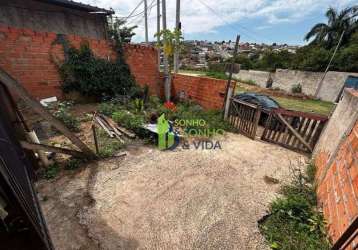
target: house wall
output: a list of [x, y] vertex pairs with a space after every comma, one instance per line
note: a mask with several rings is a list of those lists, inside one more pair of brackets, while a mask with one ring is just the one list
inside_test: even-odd
[[[226, 87], [227, 81], [205, 77], [189, 76], [187, 75], [175, 74], [172, 79], [172, 97], [178, 97], [182, 91], [185, 97], [192, 100], [196, 102], [206, 109], [222, 109], [223, 105]], [[235, 86], [233, 84], [231, 87]]]
[[[57, 67], [64, 59], [64, 53], [62, 45], [53, 43], [56, 40], [57, 34], [53, 32], [37, 32], [27, 29], [14, 28], [0, 25], [0, 66], [25, 86], [31, 95], [39, 99], [53, 96], [62, 97], [62, 92], [60, 88], [61, 80]], [[147, 84], [154, 87], [158, 82], [157, 75], [156, 53], [155, 48], [135, 45], [127, 45], [124, 50], [125, 56], [132, 72], [138, 83], [143, 86]], [[70, 44], [78, 48], [83, 41], [87, 41], [95, 55], [99, 57], [111, 60], [115, 59], [116, 54], [112, 49], [111, 43], [106, 40], [101, 40], [72, 35], [66, 35]]]
[[60, 34], [70, 34], [74, 35], [85, 36], [89, 38], [102, 39], [106, 38], [106, 20], [104, 16], [92, 14], [86, 12], [63, 7], [32, 0], [1, 0], [0, 7], [0, 24], [13, 27], [30, 29], [34, 31], [45, 32], [52, 32]]
[[[279, 88], [287, 92], [291, 92], [292, 87], [297, 84], [301, 84], [302, 88], [302, 92], [307, 95], [314, 95], [319, 83], [323, 76], [324, 72], [313, 72], [293, 70], [281, 69], [277, 69], [276, 72], [271, 74], [273, 81], [272, 88]], [[329, 71], [326, 75], [320, 91], [317, 96], [322, 100], [334, 102], [339, 94], [343, 86], [345, 81], [349, 75], [358, 76], [358, 73], [342, 72]], [[238, 80], [252, 80], [261, 87], [265, 88], [267, 80], [269, 76], [269, 72], [264, 71], [248, 70], [240, 70], [239, 74], [234, 74], [233, 77]]]
[[[346, 89], [341, 100], [336, 108], [315, 149], [314, 154], [315, 163], [317, 170], [316, 174], [317, 190], [317, 195], [319, 204], [323, 209], [324, 216], [327, 222], [328, 232], [333, 242], [336, 242], [358, 215], [358, 92], [351, 89]], [[348, 249], [353, 249], [358, 243], [357, 238]]]

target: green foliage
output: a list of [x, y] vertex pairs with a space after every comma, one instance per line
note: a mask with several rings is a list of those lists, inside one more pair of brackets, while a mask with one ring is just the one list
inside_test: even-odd
[[143, 114], [135, 114], [130, 112], [126, 110], [118, 110], [112, 114], [112, 118], [113, 120], [126, 128], [133, 130], [135, 132], [141, 129], [141, 128], [145, 121], [145, 118]]
[[67, 170], [74, 170], [79, 168], [79, 167], [83, 161], [82, 159], [71, 157], [66, 163], [64, 168]]
[[58, 103], [57, 109], [53, 114], [56, 118], [62, 121], [71, 131], [75, 132], [79, 132], [80, 128], [80, 121], [70, 113], [70, 106], [71, 108], [73, 104], [70, 102], [62, 102]]
[[101, 113], [105, 115], [110, 116], [117, 110], [118, 110], [120, 106], [115, 102], [111, 101], [107, 102], [103, 102], [99, 105], [98, 110]]
[[329, 49], [334, 47], [338, 42], [343, 32], [342, 42], [341, 43], [343, 46], [346, 45], [354, 33], [358, 31], [358, 19], [356, 18], [358, 14], [358, 5], [355, 6], [348, 7], [339, 11], [331, 7], [326, 11], [327, 23], [319, 23], [312, 27], [312, 29], [305, 35], [305, 40], [312, 40], [311, 44], [320, 45]]
[[183, 39], [182, 33], [180, 29], [176, 29], [172, 31], [168, 29], [164, 29], [159, 32], [155, 34], [155, 37], [159, 37], [161, 41], [160, 42], [160, 43], [156, 45], [162, 49], [165, 55], [170, 56], [172, 55], [175, 50], [181, 51], [182, 47], [182, 43]]
[[316, 195], [313, 183], [314, 170], [314, 166], [309, 166], [305, 175], [300, 170], [296, 170], [293, 183], [282, 187], [282, 197], [276, 199], [270, 206], [270, 215], [263, 220], [260, 225], [260, 231], [264, 234], [272, 249], [286, 249], [293, 250], [300, 249], [304, 250], [309, 249], [313, 250], [330, 249], [330, 244], [326, 236], [324, 219], [321, 212], [316, 209]]
[[109, 38], [121, 44], [128, 43], [130, 42], [132, 38], [135, 34], [133, 31], [137, 26], [126, 27], [126, 21], [122, 19], [118, 18], [113, 19], [109, 17], [108, 22], [109, 30], [108, 32]]
[[90, 96], [99, 98], [104, 96], [125, 95], [134, 87], [135, 83], [128, 66], [123, 60], [119, 59], [114, 62], [99, 58], [96, 58], [89, 47], [89, 45], [85, 43], [81, 45], [80, 49], [70, 48], [68, 52], [68, 58], [60, 68], [60, 73], [63, 81], [62, 86], [64, 92], [77, 91], [84, 96]]
[[291, 92], [294, 93], [302, 93], [302, 85], [298, 83], [299, 84], [294, 84], [291, 89]]
[[214, 78], [219, 79], [227, 80], [228, 78], [228, 76], [223, 72], [216, 72], [208, 71], [210, 72], [206, 72], [206, 76]]
[[101, 128], [96, 131], [98, 131], [97, 136], [98, 136], [99, 150], [99, 156], [103, 158], [112, 157], [116, 152], [117, 151], [123, 147], [123, 145], [118, 139], [114, 138], [110, 138], [106, 132], [102, 129]]
[[43, 176], [47, 179], [51, 179], [55, 178], [60, 171], [60, 167], [59, 166], [56, 162], [50, 165], [46, 168], [44, 170]]

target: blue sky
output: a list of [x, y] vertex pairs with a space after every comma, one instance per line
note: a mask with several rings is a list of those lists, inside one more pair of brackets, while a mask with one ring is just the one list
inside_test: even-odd
[[[304, 36], [315, 23], [327, 21], [324, 15], [329, 6], [340, 9], [358, 3], [357, 0], [181, 0], [181, 17], [183, 32], [185, 39], [206, 40], [215, 41], [230, 40], [235, 40], [236, 34], [241, 34], [241, 42], [274, 43], [284, 43], [296, 45], [305, 45]], [[84, 2], [101, 7], [107, 8], [112, 7], [120, 17], [127, 17], [138, 4], [142, 0], [81, 0]], [[132, 25], [138, 25], [134, 39], [136, 43], [144, 40], [144, 24], [143, 15], [139, 15], [128, 19], [128, 23]], [[148, 6], [152, 6], [149, 16], [149, 34], [150, 40], [154, 40], [154, 34], [156, 30], [156, 0], [148, 0]], [[173, 28], [175, 19], [175, 0], [166, 0], [167, 4], [167, 17], [168, 27]], [[140, 14], [143, 10], [143, 4], [133, 14]]]

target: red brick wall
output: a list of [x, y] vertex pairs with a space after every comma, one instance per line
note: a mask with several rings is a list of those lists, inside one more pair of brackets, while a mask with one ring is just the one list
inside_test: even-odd
[[[324, 152], [320, 152], [315, 159], [315, 163], [317, 167], [317, 172], [316, 176], [319, 181], [317, 190], [318, 200], [323, 209], [324, 216], [328, 224], [328, 232], [333, 242], [337, 241], [347, 228], [358, 215], [358, 120], [349, 135], [340, 146], [337, 154], [330, 165], [328, 167], [328, 154]], [[353, 249], [358, 243], [358, 239], [356, 239], [348, 249]]]
[[160, 77], [158, 67], [158, 57], [157, 50], [153, 47], [149, 46], [137, 45], [130, 45], [125, 47], [125, 55], [126, 61], [129, 65], [132, 73], [136, 80], [139, 85], [143, 86], [148, 85], [151, 94], [161, 96], [163, 85], [162, 79]]
[[[62, 92], [60, 88], [61, 81], [55, 61], [60, 62], [64, 57], [62, 45], [53, 44], [57, 34], [49, 32], [35, 32], [31, 30], [14, 28], [0, 25], [0, 66], [9, 73], [16, 79], [23, 84], [30, 94], [37, 98], [42, 98], [54, 96], [62, 97]], [[125, 54], [128, 58], [127, 61], [134, 76], [140, 85], [147, 84], [151, 86], [157, 86], [158, 82], [158, 71], [155, 69], [157, 61], [155, 49], [148, 47], [133, 45], [128, 45], [125, 49]], [[87, 41], [96, 56], [104, 58], [114, 59], [115, 55], [109, 42], [105, 40], [88, 39], [80, 36], [68, 35], [67, 38], [72, 45], [78, 48], [82, 41]]]
[[185, 96], [195, 101], [202, 106], [207, 109], [222, 109], [223, 105], [224, 97], [227, 81], [205, 77], [190, 76], [178, 74], [173, 76], [172, 83], [172, 95], [177, 96], [181, 91], [185, 91]]

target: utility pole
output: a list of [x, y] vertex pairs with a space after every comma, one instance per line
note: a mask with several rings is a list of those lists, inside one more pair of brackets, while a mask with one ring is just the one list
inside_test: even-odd
[[[180, 0], [176, 0], [176, 31], [179, 31], [181, 29], [180, 20]], [[176, 48], [174, 54], [174, 72], [177, 73], [178, 73], [179, 67], [179, 52], [178, 48]]]
[[343, 32], [342, 32], [339, 40], [337, 45], [331, 58], [321, 79], [315, 92], [315, 93], [314, 97], [317, 98], [321, 88], [324, 80], [329, 69], [333, 60], [340, 45], [344, 35], [345, 31], [344, 29]]
[[[159, 35], [160, 29], [160, 0], [157, 0], [157, 35], [158, 33]], [[158, 35], [157, 38], [158, 50], [157, 48], [158, 54], [158, 69], [160, 72], [161, 56], [160, 58], [161, 52], [161, 50], [159, 46], [160, 42], [160, 36]]]
[[228, 105], [227, 106], [227, 102], [229, 102], [229, 98], [232, 97], [229, 95], [229, 91], [231, 83], [232, 78], [233, 70], [235, 63], [235, 59], [238, 53], [239, 43], [240, 39], [240, 35], [237, 35], [234, 52], [233, 56], [233, 60], [229, 68], [229, 75], [226, 87], [225, 96], [223, 104], [223, 118], [225, 118], [225, 110]]
[[145, 42], [148, 43], [148, 22], [147, 17], [148, 19], [147, 14], [147, 0], [144, 0], [144, 11], [145, 27]]
[[[164, 56], [163, 60], [164, 66], [164, 87], [165, 97], [166, 101], [170, 101], [170, 91], [171, 91], [169, 71], [168, 58], [164, 50]], [[163, 30], [165, 30], [167, 29], [166, 20], [166, 0], [162, 0], [162, 16], [163, 26]], [[166, 42], [164, 38], [163, 39], [164, 45], [166, 48]]]

